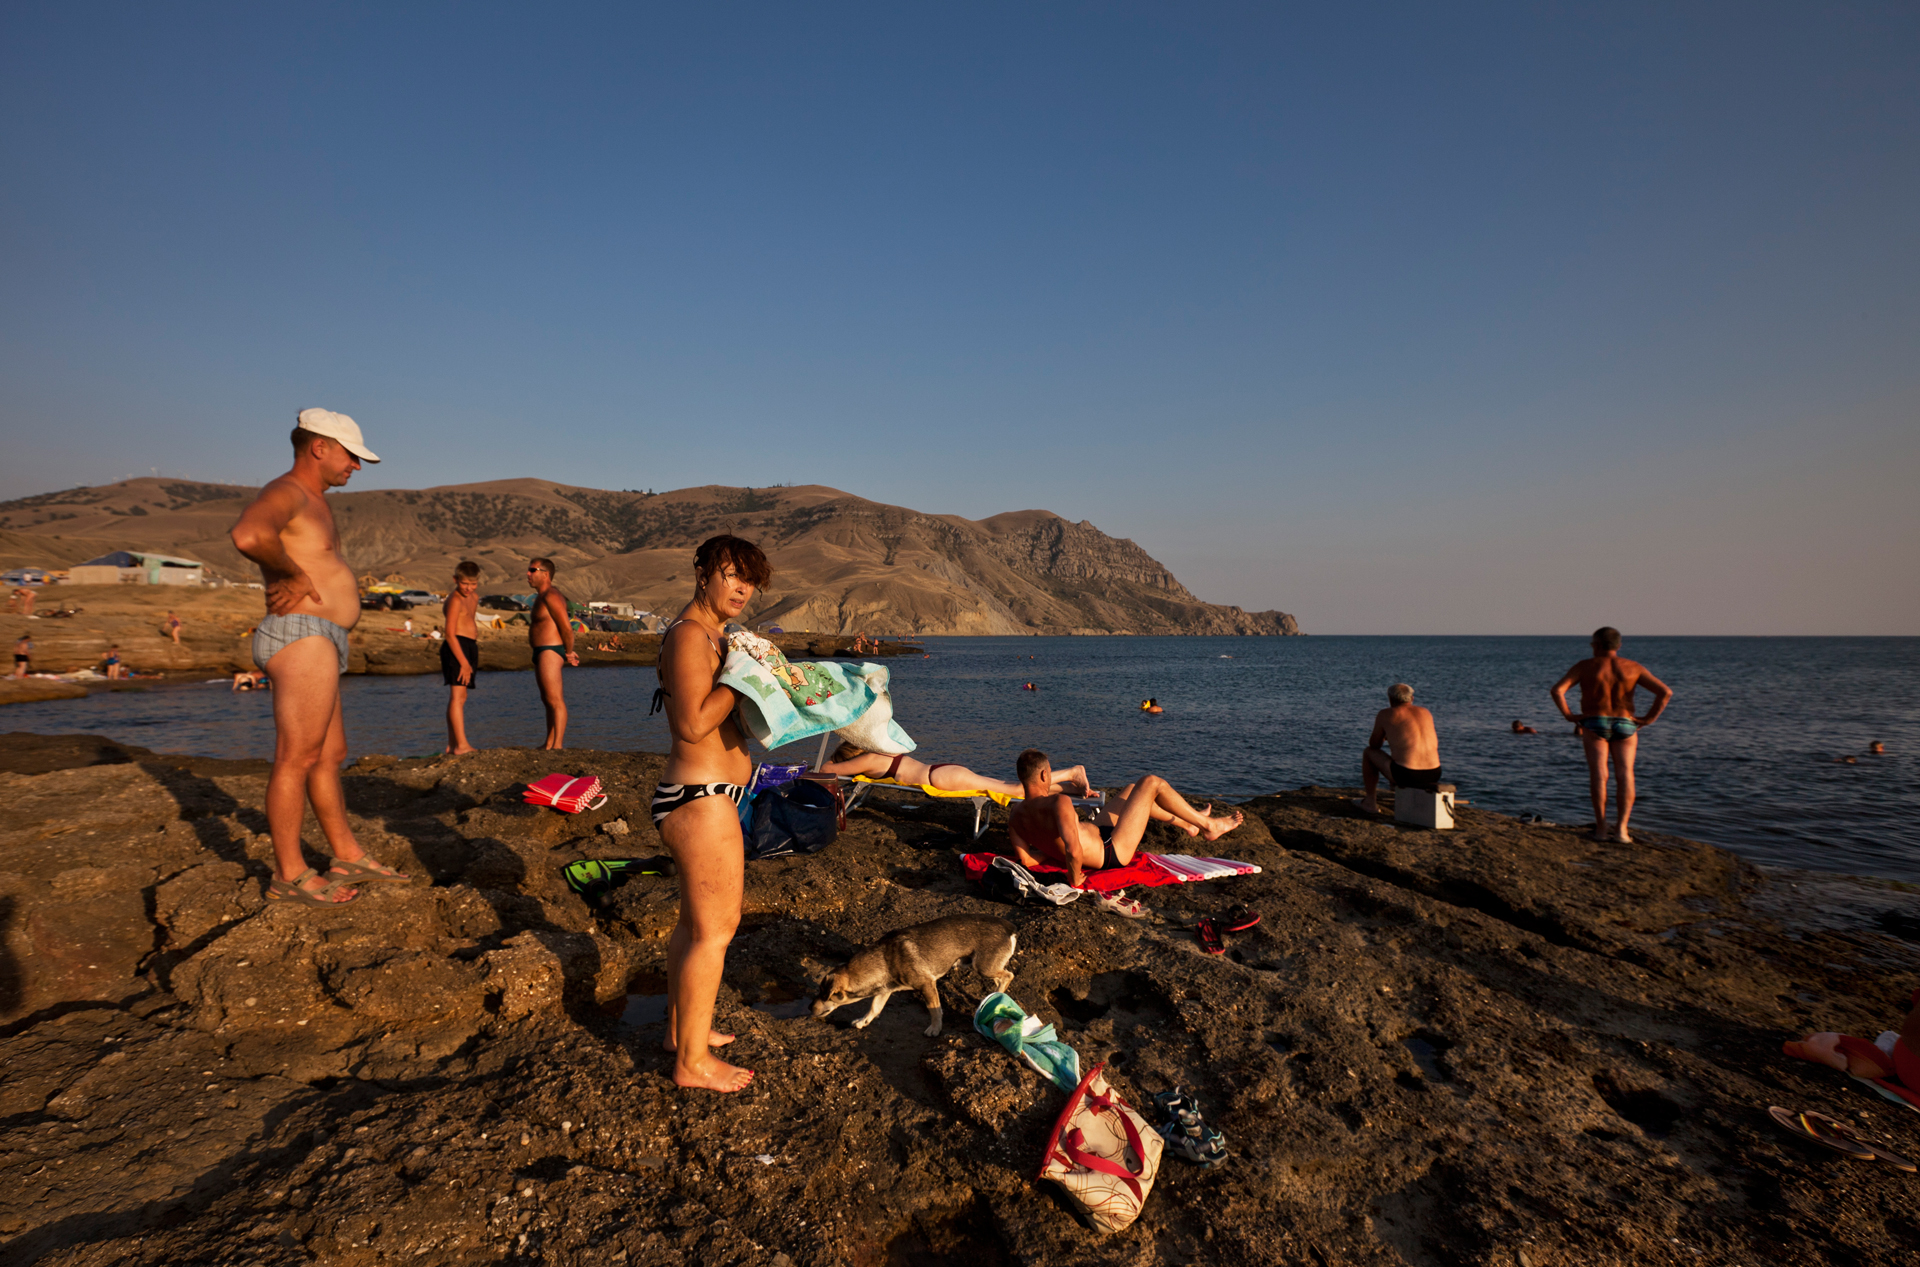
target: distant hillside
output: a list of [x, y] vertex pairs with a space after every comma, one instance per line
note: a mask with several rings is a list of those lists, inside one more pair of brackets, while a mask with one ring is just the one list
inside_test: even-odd
[[[346, 552], [355, 570], [442, 591], [457, 560], [470, 557], [482, 565], [485, 593], [520, 591], [526, 558], [543, 554], [557, 561], [559, 585], [573, 598], [629, 601], [660, 612], [676, 611], [691, 594], [693, 547], [713, 533], [730, 530], [761, 544], [776, 568], [775, 582], [757, 601], [751, 619], [815, 631], [932, 634], [1098, 633], [1289, 634], [1300, 632], [1292, 615], [1203, 603], [1135, 543], [1041, 510], [1009, 512], [979, 522], [876, 503], [822, 486], [751, 489], [711, 486], [657, 494], [577, 488], [533, 478], [425, 489], [337, 493], [332, 497]], [[201, 559], [230, 580], [254, 575], [225, 535], [254, 489], [161, 478], [143, 478], [0, 502], [0, 564], [63, 567], [114, 549], [145, 549]]]

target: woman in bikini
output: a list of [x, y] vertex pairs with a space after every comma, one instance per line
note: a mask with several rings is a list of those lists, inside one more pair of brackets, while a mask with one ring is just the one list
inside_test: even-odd
[[[820, 773], [847, 776], [863, 775], [875, 779], [884, 779], [911, 786], [931, 786], [942, 791], [979, 791], [996, 792], [1016, 799], [1025, 795], [1020, 783], [988, 778], [956, 763], [926, 763], [906, 755], [892, 756], [866, 751], [849, 742], [842, 742], [834, 751], [832, 760], [820, 766]], [[1091, 789], [1084, 767], [1076, 766], [1056, 773], [1050, 791], [1055, 794], [1066, 791], [1085, 796]]]
[[744, 878], [744, 844], [737, 810], [753, 768], [746, 743], [733, 718], [737, 695], [716, 681], [726, 653], [725, 623], [739, 619], [756, 590], [770, 582], [772, 571], [763, 553], [750, 542], [724, 534], [705, 541], [695, 554], [696, 595], [662, 635], [656, 705], [664, 703], [671, 734], [671, 749], [651, 806], [653, 821], [673, 855], [680, 875], [681, 907], [668, 947], [668, 1048], [676, 1053], [674, 1076], [677, 1085], [729, 1092], [745, 1088], [754, 1074], [714, 1057], [711, 1047], [733, 1042], [734, 1035], [710, 1030], [727, 948], [741, 916]]

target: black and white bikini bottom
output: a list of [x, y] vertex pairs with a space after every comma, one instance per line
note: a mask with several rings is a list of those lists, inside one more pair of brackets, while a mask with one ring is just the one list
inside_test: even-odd
[[695, 800], [709, 796], [724, 796], [738, 806], [743, 800], [746, 789], [741, 785], [722, 782], [701, 784], [662, 783], [657, 786], [649, 809], [656, 828], [675, 810]]

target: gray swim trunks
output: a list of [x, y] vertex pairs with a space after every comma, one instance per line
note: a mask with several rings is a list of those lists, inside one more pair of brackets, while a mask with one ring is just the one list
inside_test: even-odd
[[272, 657], [288, 645], [309, 637], [327, 637], [334, 643], [338, 652], [340, 673], [346, 673], [349, 662], [348, 629], [333, 622], [310, 614], [267, 615], [256, 627], [252, 641], [252, 657], [255, 664], [264, 671]]

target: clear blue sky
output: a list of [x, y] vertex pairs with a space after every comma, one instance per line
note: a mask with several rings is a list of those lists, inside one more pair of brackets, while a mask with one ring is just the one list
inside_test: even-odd
[[0, 498], [149, 471], [255, 483], [284, 467], [293, 413], [314, 404], [354, 414], [386, 461], [354, 487], [419, 487], [527, 474], [602, 488], [824, 482], [879, 500], [974, 517], [1039, 506], [1139, 541], [1206, 599], [1293, 611], [1314, 632], [1712, 632], [1920, 633], [1920, 10], [1911, 4], [1115, 5], [13, 5], [0, 14]]

